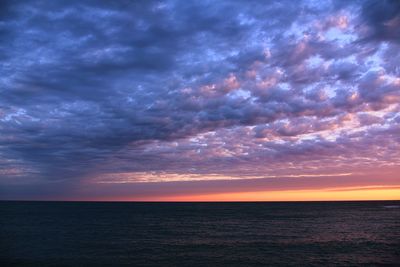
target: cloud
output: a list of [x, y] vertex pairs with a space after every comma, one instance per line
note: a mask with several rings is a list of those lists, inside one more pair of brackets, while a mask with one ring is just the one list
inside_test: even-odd
[[[59, 2], [38, 1], [25, 3], [5, 1], [0, 9], [0, 94], [0, 182], [4, 187], [14, 185], [36, 188], [41, 183], [48, 190], [61, 187], [71, 188], [94, 178], [125, 173], [156, 173], [169, 172], [181, 175], [238, 174], [244, 178], [267, 173], [271, 175], [293, 175], [300, 169], [316, 164], [315, 173], [325, 169], [338, 173], [339, 168], [360, 169], [373, 165], [397, 164], [399, 139], [395, 137], [399, 126], [398, 115], [400, 98], [398, 25], [399, 11], [397, 1], [340, 2], [317, 4], [312, 1], [301, 1], [295, 5], [290, 1], [263, 2], [231, 1], [210, 2], [148, 1], [144, 3], [79, 1]], [[366, 161], [361, 159], [368, 150], [378, 151]], [[349, 166], [348, 159], [353, 161], [354, 167]]]
[[379, 41], [391, 41], [398, 42], [400, 39], [400, 32], [399, 28], [400, 24], [400, 4], [398, 1], [394, 0], [377, 1], [371, 0], [373, 1], [366, 1], [362, 8], [362, 17], [367, 27], [366, 32], [367, 38], [372, 39]]

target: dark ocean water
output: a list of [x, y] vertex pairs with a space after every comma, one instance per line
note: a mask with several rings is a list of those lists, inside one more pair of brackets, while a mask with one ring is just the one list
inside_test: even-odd
[[96, 203], [62, 202], [0, 202], [0, 266], [192, 266], [354, 266], [377, 265], [400, 266], [400, 202], [386, 202], [254, 203]]

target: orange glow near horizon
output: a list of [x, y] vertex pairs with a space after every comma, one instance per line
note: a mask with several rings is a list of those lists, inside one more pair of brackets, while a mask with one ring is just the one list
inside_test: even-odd
[[182, 195], [176, 196], [155, 197], [151, 197], [128, 199], [124, 199], [130, 201], [145, 201], [186, 202], [236, 202], [267, 201], [354, 201], [383, 200], [400, 200], [400, 187], [390, 188], [365, 188], [343, 189], [307, 190], [296, 190], [274, 191], [246, 192], [223, 193], [213, 194]]

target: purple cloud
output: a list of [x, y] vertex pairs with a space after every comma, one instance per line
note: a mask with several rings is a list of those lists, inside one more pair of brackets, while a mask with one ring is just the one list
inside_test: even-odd
[[[300, 175], [351, 173], [356, 185], [358, 175], [368, 174], [371, 169], [400, 168], [399, 114], [400, 108], [399, 30], [400, 7], [397, 1], [313, 2], [272, 1], [200, 3], [173, 1], [95, 3], [90, 1], [61, 3], [41, 1], [28, 3], [5, 1], [0, 13], [0, 182], [2, 198], [29, 195], [35, 190], [45, 195], [52, 191], [73, 196], [79, 185], [89, 183], [104, 188], [108, 179], [113, 182], [128, 180], [133, 184], [157, 181], [161, 193], [163, 182], [204, 179], [206, 183], [231, 177], [244, 180], [236, 185], [238, 190], [255, 177], [289, 177]], [[342, 179], [328, 175], [324, 181], [330, 186]], [[380, 185], [375, 180], [368, 178], [369, 184]]]

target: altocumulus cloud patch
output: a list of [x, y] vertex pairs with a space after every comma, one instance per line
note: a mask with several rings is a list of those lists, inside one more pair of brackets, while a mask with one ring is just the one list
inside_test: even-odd
[[399, 166], [400, 45], [400, 6], [398, 1], [300, 1], [295, 4], [291, 1], [149, 1], [142, 2], [54, 1], [2, 1], [0, 15], [0, 173], [3, 194], [23, 194], [69, 191], [83, 183], [154, 182], [199, 179], [220, 179], [310, 175], [359, 174], [375, 168], [389, 170]]

